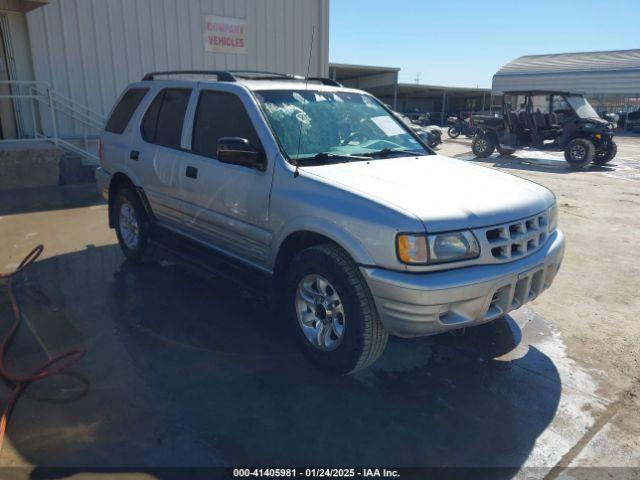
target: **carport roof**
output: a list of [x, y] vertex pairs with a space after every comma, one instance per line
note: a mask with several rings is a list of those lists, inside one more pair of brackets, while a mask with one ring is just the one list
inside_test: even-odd
[[490, 93], [490, 88], [457, 87], [421, 84], [403, 83], [399, 83], [399, 94], [406, 95], [413, 97], [431, 97], [435, 95], [442, 95], [443, 91], [448, 96], [470, 96]]
[[569, 53], [522, 56], [504, 65], [495, 75], [544, 73], [609, 71], [630, 70], [640, 70], [640, 49], [627, 50]]
[[523, 90], [560, 90], [593, 94], [636, 95], [640, 94], [640, 49], [625, 50], [536, 55], [519, 57], [503, 66], [493, 77], [493, 94], [499, 94], [506, 91]]
[[399, 72], [400, 68], [394, 67], [389, 67], [365, 65], [346, 64], [338, 63], [330, 63], [329, 66], [331, 70], [335, 70], [336, 76], [336, 80], [340, 81], [357, 77], [381, 73], [395, 72]]

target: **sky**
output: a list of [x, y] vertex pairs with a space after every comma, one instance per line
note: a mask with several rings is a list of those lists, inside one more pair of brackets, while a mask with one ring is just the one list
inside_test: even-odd
[[400, 82], [412, 83], [419, 72], [420, 83], [451, 86], [490, 87], [493, 74], [506, 63], [522, 55], [640, 48], [640, 0], [528, 0], [524, 1], [491, 0], [481, 1], [459, 0], [330, 0], [330, 27], [329, 56], [330, 62], [400, 67]]

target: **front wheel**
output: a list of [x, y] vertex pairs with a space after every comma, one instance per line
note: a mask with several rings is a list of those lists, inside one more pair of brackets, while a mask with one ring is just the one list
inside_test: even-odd
[[460, 135], [460, 131], [457, 126], [452, 126], [448, 128], [447, 133], [449, 137], [454, 139], [458, 137]]
[[349, 374], [368, 367], [383, 353], [389, 336], [378, 317], [373, 298], [357, 266], [344, 251], [335, 245], [325, 244], [311, 247], [300, 252], [294, 259], [286, 277], [284, 294], [285, 308], [290, 323], [297, 332], [298, 342], [311, 361], [323, 369], [340, 374]]
[[473, 139], [472, 144], [472, 150], [475, 155], [480, 158], [488, 158], [494, 151], [497, 143], [493, 135], [483, 134], [478, 133]]
[[575, 138], [566, 145], [564, 153], [566, 161], [572, 169], [581, 169], [587, 166], [594, 160], [595, 154], [595, 146], [591, 141], [581, 138]]
[[617, 153], [617, 144], [612, 140], [608, 142], [608, 143], [605, 149], [604, 148], [601, 152], [597, 152], [593, 160], [594, 163], [598, 165], [603, 165], [607, 163], [615, 157]]

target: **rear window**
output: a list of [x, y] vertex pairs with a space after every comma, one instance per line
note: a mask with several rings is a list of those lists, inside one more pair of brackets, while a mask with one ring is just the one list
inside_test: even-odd
[[114, 109], [104, 129], [108, 132], [119, 134], [123, 133], [127, 126], [133, 114], [149, 89], [145, 88], [136, 88], [128, 90], [124, 95]]
[[180, 148], [183, 123], [191, 93], [191, 89], [165, 89], [159, 93], [146, 113], [142, 123], [141, 131], [144, 139], [149, 142], [171, 148]]

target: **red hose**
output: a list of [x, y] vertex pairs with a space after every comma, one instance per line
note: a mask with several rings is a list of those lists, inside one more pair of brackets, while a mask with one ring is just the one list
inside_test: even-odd
[[47, 361], [35, 369], [31, 375], [14, 375], [7, 371], [4, 363], [5, 355], [18, 328], [22, 317], [20, 308], [13, 290], [13, 280], [17, 274], [21, 272], [34, 263], [44, 250], [44, 245], [38, 245], [24, 258], [15, 271], [7, 274], [0, 272], [0, 279], [7, 279], [7, 288], [13, 314], [14, 320], [10, 329], [2, 338], [0, 345], [0, 379], [12, 384], [13, 388], [1, 417], [0, 418], [0, 453], [2, 449], [8, 419], [17, 400], [23, 391], [32, 383], [56, 374], [78, 362], [87, 352], [83, 349], [77, 347]]

